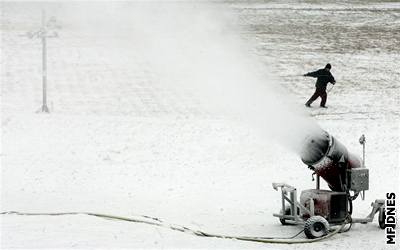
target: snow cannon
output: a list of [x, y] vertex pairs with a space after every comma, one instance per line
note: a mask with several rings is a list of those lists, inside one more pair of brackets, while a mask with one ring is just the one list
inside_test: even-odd
[[[323, 130], [321, 134], [309, 136], [305, 139], [301, 154], [301, 159], [310, 169], [314, 171], [316, 175], [321, 177], [325, 180], [332, 191], [344, 192], [349, 189], [354, 189], [354, 191], [359, 191], [368, 190], [368, 170], [363, 165], [362, 160], [358, 157], [348, 152], [345, 146], [342, 144], [335, 138]], [[366, 179], [362, 180], [357, 179], [354, 183], [345, 181], [347, 173], [364, 173], [361, 175]], [[360, 187], [354, 187], [354, 185], [358, 185]]]
[[[385, 213], [384, 200], [375, 200], [371, 205], [373, 210], [364, 218], [352, 218], [353, 207], [351, 202], [360, 196], [364, 201], [365, 195], [365, 191], [369, 189], [369, 171], [365, 166], [365, 135], [360, 136], [359, 141], [363, 148], [363, 159], [349, 153], [345, 146], [324, 130], [319, 133], [308, 136], [304, 141], [300, 155], [302, 162], [308, 166], [312, 171], [312, 181], [316, 180], [316, 186], [314, 189], [302, 190], [300, 197], [300, 201], [297, 201], [297, 189], [289, 185], [282, 183], [272, 183], [275, 190], [281, 189], [281, 200], [282, 208], [279, 214], [273, 214], [284, 225], [303, 225], [306, 237], [312, 239], [322, 237], [329, 234], [331, 227], [340, 226], [343, 228], [346, 224], [359, 223], [368, 223], [373, 221], [375, 214], [379, 213], [378, 219], [380, 228], [385, 229], [384, 217]], [[321, 176], [326, 182], [329, 190], [321, 189], [320, 180]]]

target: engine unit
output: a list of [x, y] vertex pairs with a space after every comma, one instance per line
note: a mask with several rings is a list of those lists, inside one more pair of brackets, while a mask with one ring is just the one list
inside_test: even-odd
[[346, 218], [348, 214], [348, 205], [347, 196], [345, 192], [336, 192], [328, 190], [312, 189], [302, 191], [300, 198], [300, 204], [308, 210], [301, 209], [300, 213], [304, 220], [308, 219], [311, 216], [308, 211], [312, 210], [311, 201], [314, 205], [314, 215], [318, 215], [323, 217], [330, 223], [339, 223], [343, 222]]

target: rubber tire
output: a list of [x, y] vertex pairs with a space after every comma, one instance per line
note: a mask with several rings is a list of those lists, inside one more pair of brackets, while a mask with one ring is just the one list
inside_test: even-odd
[[386, 215], [385, 214], [385, 208], [379, 210], [378, 218], [379, 226], [381, 229], [385, 229], [386, 228], [385, 219]]
[[329, 224], [327, 220], [321, 216], [311, 216], [305, 223], [304, 228], [304, 232], [307, 238], [311, 239], [318, 238], [322, 237], [328, 234], [329, 230]]
[[[287, 224], [286, 219], [281, 218], [279, 219], [282, 225], [294, 225], [296, 224], [288, 223]], [[287, 206], [286, 205], [285, 212], [284, 214], [287, 215], [291, 215], [291, 208]], [[300, 209], [298, 207], [297, 209], [297, 215], [301, 214], [300, 213]], [[281, 209], [281, 214], [283, 213]]]

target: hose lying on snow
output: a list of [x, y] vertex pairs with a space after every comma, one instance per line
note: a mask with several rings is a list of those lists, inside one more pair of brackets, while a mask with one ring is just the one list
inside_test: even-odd
[[234, 236], [218, 234], [213, 234], [204, 232], [199, 230], [195, 230], [184, 226], [169, 224], [164, 222], [158, 218], [140, 215], [135, 218], [131, 217], [123, 217], [119, 216], [96, 213], [84, 212], [71, 212], [49, 213], [28, 213], [13, 211], [9, 211], [5, 212], [1, 212], [0, 215], [7, 215], [14, 214], [12, 215], [31, 216], [52, 216], [75, 215], [85, 215], [97, 217], [105, 219], [109, 219], [123, 221], [147, 224], [167, 228], [173, 230], [191, 234], [202, 237], [209, 237], [227, 239], [232, 239], [244, 241], [248, 241], [264, 243], [287, 244], [291, 244], [310, 243], [320, 241], [329, 238], [338, 233], [342, 231], [342, 229], [351, 221], [347, 219], [335, 230], [330, 232], [326, 235], [322, 237], [313, 239], [295, 239], [303, 230], [293, 236], [289, 237], [260, 237], [238, 236]]

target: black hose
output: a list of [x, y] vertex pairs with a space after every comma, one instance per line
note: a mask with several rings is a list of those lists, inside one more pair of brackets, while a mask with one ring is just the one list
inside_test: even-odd
[[190, 233], [197, 236], [239, 240], [244, 241], [249, 241], [262, 243], [285, 244], [293, 244], [310, 243], [320, 241], [329, 238], [338, 233], [342, 231], [345, 225], [349, 223], [347, 219], [335, 230], [322, 237], [313, 239], [295, 239], [303, 230], [293, 236], [289, 237], [259, 237], [237, 236], [214, 234], [208, 233], [198, 230], [191, 229], [187, 227], [165, 223], [161, 219], [140, 215], [133, 218], [123, 217], [119, 216], [95, 213], [85, 212], [71, 212], [49, 213], [26, 213], [14, 211], [10, 211], [6, 212], [0, 212], [0, 215], [5, 215], [9, 214], [31, 216], [52, 216], [75, 215], [86, 215], [98, 217], [105, 219], [109, 219], [132, 222], [149, 224], [152, 225], [167, 228], [178, 231], [186, 233]]

